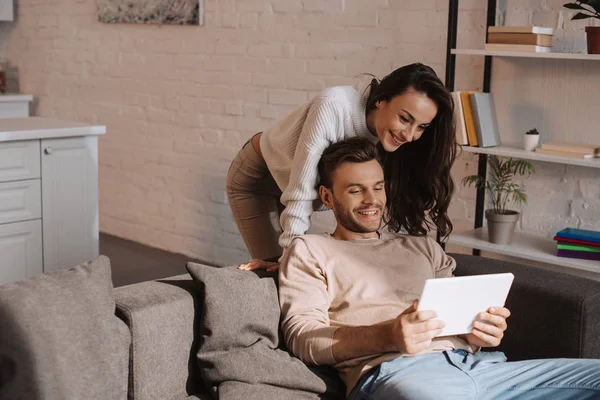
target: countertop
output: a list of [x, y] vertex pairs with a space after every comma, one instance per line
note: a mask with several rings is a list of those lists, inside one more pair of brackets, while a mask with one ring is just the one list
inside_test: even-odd
[[27, 118], [14, 118], [0, 119], [0, 142], [23, 140], [29, 140], [55, 138], [62, 138], [84, 136], [101, 135], [106, 133], [106, 126], [96, 125], [91, 125], [83, 123], [68, 121], [42, 117], [29, 117]]

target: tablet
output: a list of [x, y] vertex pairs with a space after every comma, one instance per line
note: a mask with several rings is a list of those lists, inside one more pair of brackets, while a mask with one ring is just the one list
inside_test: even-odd
[[434, 310], [437, 314], [436, 318], [445, 322], [445, 326], [439, 336], [453, 335], [471, 333], [472, 329], [472, 324], [478, 313], [483, 312], [494, 306], [504, 306], [508, 293], [514, 278], [513, 273], [479, 275], [432, 279], [426, 280], [419, 302], [418, 310]]

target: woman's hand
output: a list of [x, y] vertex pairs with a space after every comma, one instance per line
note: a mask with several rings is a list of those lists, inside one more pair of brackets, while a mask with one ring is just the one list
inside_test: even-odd
[[469, 344], [484, 347], [495, 347], [499, 345], [507, 328], [506, 320], [511, 314], [507, 308], [503, 307], [494, 307], [478, 315], [476, 321], [473, 322], [473, 328], [472, 333], [468, 334], [463, 337]]
[[273, 272], [279, 270], [279, 263], [277, 262], [265, 261], [261, 259], [253, 259], [249, 261], [238, 266], [238, 269], [242, 270], [249, 271], [260, 269], [264, 269], [268, 272]]

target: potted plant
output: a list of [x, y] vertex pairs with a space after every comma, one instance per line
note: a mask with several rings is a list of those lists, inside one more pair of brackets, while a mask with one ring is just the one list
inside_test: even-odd
[[539, 141], [539, 132], [535, 128], [526, 132], [524, 136], [524, 149], [527, 151], [535, 151], [538, 145]]
[[[582, 0], [564, 4], [563, 7], [574, 10], [580, 10], [570, 20], [577, 20], [591, 18], [595, 18], [600, 19], [600, 0]], [[588, 54], [600, 54], [600, 27], [596, 26], [586, 26], [587, 46]]]
[[520, 216], [520, 212], [507, 209], [507, 204], [509, 200], [518, 205], [527, 203], [527, 198], [524, 186], [514, 182], [515, 176], [528, 176], [535, 172], [534, 166], [529, 161], [510, 158], [504, 159], [491, 154], [488, 158], [488, 164], [490, 168], [488, 179], [475, 175], [467, 176], [462, 180], [462, 184], [469, 187], [474, 184], [480, 188], [485, 188], [491, 199], [493, 208], [485, 210], [485, 217], [488, 222], [488, 234], [490, 242], [498, 244], [510, 244], [516, 224]]

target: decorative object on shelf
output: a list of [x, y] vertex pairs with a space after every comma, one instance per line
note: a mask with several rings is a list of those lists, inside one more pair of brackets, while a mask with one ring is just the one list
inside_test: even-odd
[[581, 144], [562, 142], [549, 142], [542, 145], [540, 149], [536, 149], [536, 152], [544, 154], [548, 154], [571, 158], [588, 159], [598, 157], [600, 157], [600, 146], [594, 145]]
[[464, 113], [461, 98], [460, 96], [461, 92], [459, 91], [455, 91], [451, 93], [454, 104], [454, 114], [456, 126], [456, 140], [457, 144], [464, 145], [469, 145], [466, 127]]
[[470, 97], [475, 124], [477, 139], [480, 147], [492, 147], [499, 146], [501, 143], [497, 120], [493, 95], [490, 93], [475, 92], [470, 94]]
[[524, 150], [529, 151], [535, 151], [538, 145], [539, 141], [539, 132], [535, 128], [526, 132], [524, 136]]
[[186, 25], [204, 25], [204, 0], [97, 0], [98, 18], [100, 22], [111, 23], [159, 24]]
[[566, 228], [556, 233], [558, 234], [553, 239], [557, 241], [557, 256], [561, 257], [576, 258], [581, 259], [596, 260], [600, 261], [600, 232], [598, 231], [587, 230], [572, 228]]
[[[582, 0], [564, 4], [563, 7], [574, 10], [580, 10], [570, 20], [576, 20], [592, 18], [600, 19], [600, 1], [596, 0]], [[587, 39], [587, 50], [588, 54], [600, 54], [600, 26], [586, 26], [585, 28]]]
[[477, 187], [486, 189], [492, 201], [493, 208], [485, 211], [485, 216], [488, 222], [488, 230], [489, 242], [497, 244], [510, 244], [516, 224], [520, 217], [520, 212], [506, 209], [509, 200], [517, 204], [526, 204], [527, 196], [523, 185], [515, 182], [515, 175], [528, 176], [535, 172], [534, 166], [529, 161], [510, 158], [505, 159], [491, 154], [488, 158], [488, 164], [490, 168], [490, 173], [487, 179], [478, 175], [471, 175], [464, 178], [461, 184], [471, 187], [474, 183]]
[[490, 26], [488, 29], [487, 39], [484, 47], [487, 50], [514, 51], [537, 52], [550, 52], [552, 46], [553, 28], [549, 28], [536, 26]]

